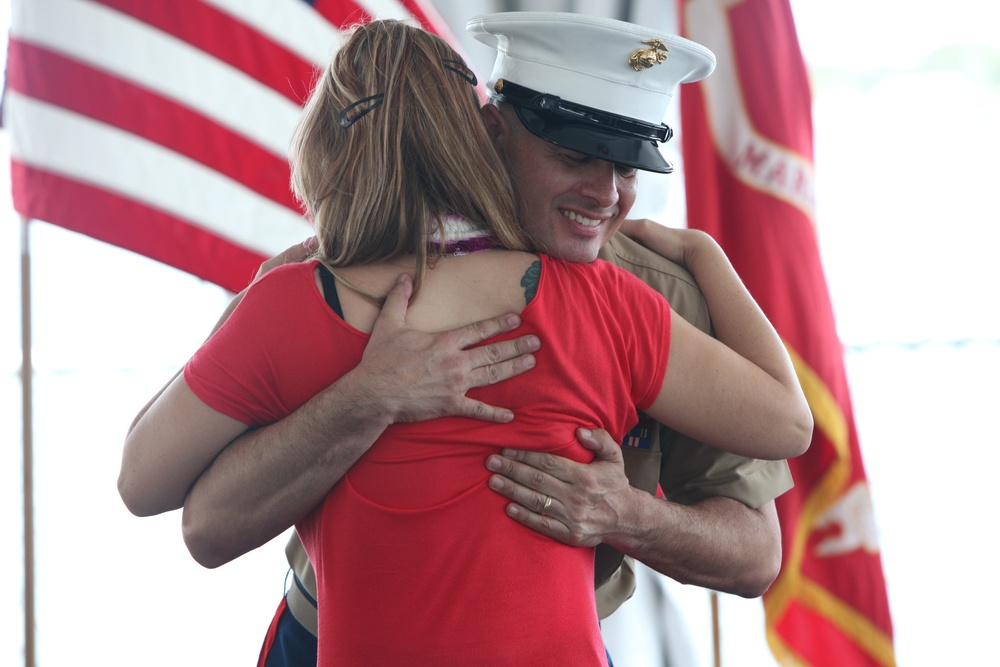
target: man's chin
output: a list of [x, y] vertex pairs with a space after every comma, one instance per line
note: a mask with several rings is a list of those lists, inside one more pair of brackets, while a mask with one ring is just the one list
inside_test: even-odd
[[583, 238], [573, 235], [549, 235], [546, 239], [535, 238], [536, 249], [556, 259], [573, 263], [590, 263], [596, 260], [605, 240], [601, 238]]
[[596, 260], [598, 256], [599, 248], [577, 247], [562, 253], [548, 253], [553, 257], [572, 263], [590, 263]]

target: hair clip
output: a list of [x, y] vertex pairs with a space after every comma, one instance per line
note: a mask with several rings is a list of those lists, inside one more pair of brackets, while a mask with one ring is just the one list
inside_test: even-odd
[[456, 73], [472, 85], [476, 87], [478, 80], [475, 74], [465, 63], [460, 60], [452, 59], [442, 59], [443, 67]]
[[[382, 104], [384, 99], [384, 93], [379, 93], [374, 95], [363, 98], [345, 108], [340, 112], [338, 117], [340, 125], [346, 129], [363, 117]], [[352, 117], [348, 115], [352, 110], [368, 102], [372, 102], [370, 106], [360, 111]]]

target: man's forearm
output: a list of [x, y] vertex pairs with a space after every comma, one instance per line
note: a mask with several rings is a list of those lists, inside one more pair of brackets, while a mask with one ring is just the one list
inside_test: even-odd
[[734, 499], [719, 497], [706, 499], [690, 505], [682, 505], [657, 498], [636, 489], [631, 509], [622, 515], [621, 530], [606, 540], [609, 544], [655, 570], [681, 583], [695, 585], [744, 597], [755, 597], [763, 594], [777, 576], [781, 562], [780, 529], [773, 500], [755, 511]]
[[194, 558], [205, 567], [216, 567], [262, 545], [288, 528], [319, 504], [332, 487], [371, 446], [390, 422], [376, 400], [366, 392], [352, 371], [280, 422], [245, 434], [227, 447], [192, 487], [184, 504], [183, 527], [185, 541]]
[[604, 430], [578, 429], [579, 443], [596, 453], [592, 463], [579, 463], [550, 453], [525, 450], [503, 450], [501, 454], [487, 457], [486, 467], [495, 474], [489, 478], [489, 488], [511, 500], [506, 509], [510, 517], [537, 532], [572, 546], [594, 546], [603, 542], [683, 584], [693, 584], [746, 597], [760, 596], [779, 573], [781, 557], [781, 535], [773, 500], [755, 510], [734, 499], [713, 496], [687, 506], [661, 499], [630, 485], [624, 471], [622, 448]]

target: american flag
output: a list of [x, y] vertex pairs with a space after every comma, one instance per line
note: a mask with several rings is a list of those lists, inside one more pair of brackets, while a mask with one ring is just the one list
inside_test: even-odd
[[326, 65], [342, 39], [341, 28], [375, 18], [413, 19], [455, 43], [427, 0], [13, 0], [3, 124], [11, 131], [11, 171], [14, 207], [22, 216], [58, 225], [145, 255], [237, 292], [247, 285], [263, 259], [307, 237], [312, 232], [290, 193], [287, 150], [295, 123], [319, 67]]

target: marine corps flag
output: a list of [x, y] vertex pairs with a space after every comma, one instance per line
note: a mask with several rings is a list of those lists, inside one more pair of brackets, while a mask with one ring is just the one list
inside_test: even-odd
[[853, 418], [842, 353], [820, 258], [813, 211], [813, 155], [810, 89], [787, 0], [686, 0], [681, 5], [683, 33], [715, 51], [719, 65], [712, 76], [682, 93], [683, 146], [689, 226], [709, 231], [722, 245], [745, 282], [786, 343], [813, 412], [816, 426], [810, 451], [790, 463], [796, 487], [776, 500], [783, 531], [783, 569], [764, 599], [768, 641], [780, 664], [840, 667], [895, 665], [891, 622], [868, 489]]
[[377, 17], [415, 19], [441, 35], [443, 24], [425, 0], [13, 0], [3, 121], [12, 135], [11, 162], [14, 207], [21, 215], [65, 227], [158, 260], [237, 292], [247, 285], [263, 259], [307, 237], [311, 232], [290, 192], [287, 151], [300, 108], [309, 93], [317, 67], [326, 65], [341, 40], [340, 27]]

